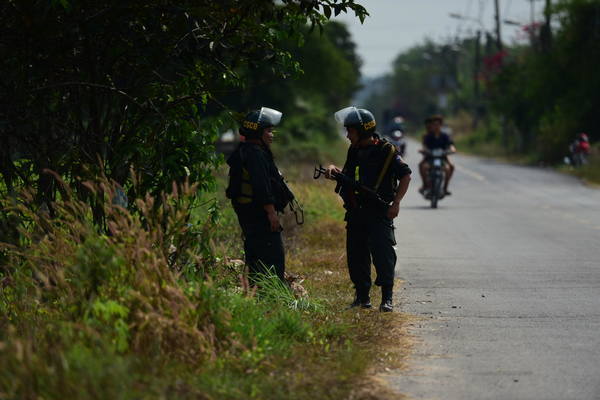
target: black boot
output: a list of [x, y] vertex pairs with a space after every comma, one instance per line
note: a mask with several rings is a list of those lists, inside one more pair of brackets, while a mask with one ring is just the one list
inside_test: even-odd
[[363, 299], [355, 298], [355, 300], [350, 304], [349, 308], [351, 308], [360, 307], [364, 309], [368, 309], [372, 307], [372, 305], [370, 301], [370, 299]]
[[384, 312], [392, 312], [393, 310], [393, 304], [392, 300], [393, 296], [393, 286], [384, 286], [386, 287], [382, 287], [382, 299], [381, 304], [379, 308], [379, 311]]
[[355, 298], [353, 302], [350, 304], [349, 308], [362, 307], [360, 308], [368, 309], [372, 307], [369, 296], [367, 295], [360, 295], [357, 293]]

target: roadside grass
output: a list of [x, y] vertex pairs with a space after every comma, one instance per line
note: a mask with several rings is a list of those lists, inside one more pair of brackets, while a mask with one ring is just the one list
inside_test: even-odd
[[[297, 298], [271, 278], [264, 278], [269, 295], [253, 293], [240, 276], [243, 271], [239, 260], [243, 257], [240, 234], [235, 215], [223, 196], [226, 168], [219, 170], [217, 198], [223, 209], [216, 221], [209, 205], [196, 209], [192, 228], [185, 211], [195, 197], [192, 188], [182, 187], [162, 199], [170, 206], [155, 210], [152, 197], [136, 200], [138, 212], [130, 212], [110, 203], [110, 195], [105, 198], [108, 232], [100, 231], [92, 224], [90, 206], [67, 197], [57, 201], [55, 217], [34, 208], [26, 196], [20, 205], [2, 204], [8, 215], [25, 220], [20, 243], [0, 244], [3, 260], [0, 276], [0, 399], [137, 399], [141, 398], [190, 399], [385, 399], [398, 397], [370, 377], [378, 371], [402, 367], [411, 345], [406, 329], [408, 317], [400, 313], [382, 314], [374, 310], [345, 310], [353, 296], [345, 265], [345, 233], [341, 203], [333, 192], [333, 182], [312, 180], [312, 163], [287, 165], [290, 184], [306, 210], [306, 225], [296, 226], [289, 212], [284, 216], [287, 268], [305, 288], [309, 296]], [[100, 182], [94, 193], [112, 193], [110, 182]]]
[[[481, 127], [476, 130], [472, 129], [472, 118], [466, 113], [462, 112], [447, 121], [456, 133], [453, 138], [459, 152], [491, 158], [500, 161], [523, 165], [528, 165], [549, 166], [540, 162], [540, 157], [537, 153], [521, 154], [507, 151], [501, 142], [499, 127], [493, 126], [489, 129], [485, 129]], [[600, 185], [600, 142], [592, 146], [588, 164], [581, 167], [576, 168], [562, 164], [550, 165], [559, 171], [573, 175], [580, 178], [589, 184], [596, 185]]]
[[495, 159], [501, 161], [527, 165], [531, 165], [536, 163], [536, 154], [527, 155], [519, 154], [509, 151], [502, 145], [501, 138], [501, 129], [497, 121], [485, 127], [483, 123], [479, 124], [478, 128], [474, 129], [472, 116], [468, 113], [463, 111], [452, 117], [448, 118], [448, 123], [452, 128], [454, 132], [453, 139], [458, 151], [462, 153], [476, 155]]
[[[534, 165], [539, 164], [537, 154], [522, 154], [508, 149], [503, 145], [502, 128], [499, 120], [494, 119], [486, 124], [482, 120], [475, 129], [473, 117], [470, 113], [463, 110], [452, 116], [447, 119], [447, 124], [451, 127], [454, 132], [452, 138], [456, 146], [459, 153], [485, 157], [497, 160], [497, 161], [523, 165]], [[510, 149], [515, 148], [514, 137], [511, 136], [508, 140]]]
[[595, 143], [597, 144], [593, 145], [588, 160], [588, 164], [582, 166], [577, 168], [570, 166], [564, 165], [559, 168], [562, 171], [578, 177], [585, 181], [585, 182], [594, 186], [600, 185], [600, 143]]
[[[536, 154], [516, 154], [507, 152], [498, 141], [486, 139], [485, 134], [477, 132], [467, 135], [459, 135], [454, 138], [458, 152], [491, 158], [503, 162], [508, 162], [521, 165], [528, 165], [549, 166], [544, 164], [540, 163]], [[575, 168], [564, 164], [556, 164], [552, 166], [558, 171], [579, 177], [588, 184], [596, 185], [600, 185], [600, 145], [596, 144], [594, 147], [589, 158], [589, 163], [583, 166]]]
[[[345, 226], [343, 220], [344, 212], [341, 200], [333, 191], [335, 183], [324, 179], [314, 180], [312, 176], [314, 164], [305, 162], [281, 165], [292, 190], [304, 207], [305, 223], [301, 226], [296, 225], [294, 217], [288, 211], [283, 217], [287, 272], [297, 277], [308, 293], [309, 297], [321, 305], [319, 312], [303, 313], [303, 318], [315, 332], [315, 342], [294, 345], [291, 358], [275, 358], [271, 361], [278, 372], [279, 378], [285, 377], [283, 383], [276, 378], [270, 383], [277, 386], [283, 385], [299, 399], [322, 398], [342, 399], [346, 398], [365, 399], [379, 399], [398, 398], [398, 394], [390, 392], [382, 383], [374, 379], [376, 373], [403, 367], [412, 345], [407, 329], [411, 317], [398, 312], [383, 314], [376, 311], [381, 297], [378, 288], [372, 288], [374, 308], [370, 310], [346, 309], [353, 298], [353, 289], [347, 273], [345, 253]], [[232, 211], [224, 202], [223, 221], [233, 224]], [[240, 241], [238, 228], [234, 225], [222, 230]], [[228, 249], [223, 247], [220, 251], [231, 251], [237, 259], [242, 257], [239, 245]], [[219, 178], [220, 186], [225, 185], [225, 177], [223, 173]]]

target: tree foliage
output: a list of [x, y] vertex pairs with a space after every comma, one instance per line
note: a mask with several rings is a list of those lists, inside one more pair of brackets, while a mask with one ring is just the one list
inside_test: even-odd
[[[287, 287], [264, 279], [260, 300], [243, 279], [239, 288], [239, 265], [216, 251], [214, 237], [224, 226], [216, 224], [216, 201], [202, 201], [202, 192], [212, 184], [212, 173], [219, 160], [213, 149], [214, 139], [231, 107], [242, 109], [252, 105], [250, 100], [236, 103], [230, 93], [245, 93], [262, 70], [268, 78], [288, 86], [289, 111], [299, 97], [294, 88], [309, 96], [318, 84], [327, 88], [319, 98], [340, 102], [352, 91], [358, 68], [306, 26], [322, 27], [330, 16], [350, 10], [363, 19], [367, 11], [352, 0], [223, 0], [219, 1], [9, 0], [0, 3], [0, 306], [0, 398], [208, 398], [289, 397], [297, 383], [281, 384], [274, 361], [286, 359], [297, 346], [329, 346], [329, 338], [314, 329], [299, 309], [316, 309], [308, 299], [295, 300]], [[288, 79], [313, 57], [325, 58], [329, 76], [339, 80], [328, 82], [325, 77], [301, 88], [311, 77], [302, 74], [293, 83]], [[341, 30], [336, 43], [351, 48], [347, 31]], [[123, 208], [123, 187], [129, 194], [129, 208]], [[308, 45], [299, 49], [294, 44], [306, 36]], [[346, 87], [337, 93], [333, 86], [344, 82]]]
[[552, 10], [560, 22], [560, 27], [554, 34], [551, 47], [544, 52], [529, 47], [517, 54], [493, 83], [492, 89], [494, 93], [492, 105], [495, 112], [506, 116], [515, 126], [523, 149], [536, 151], [544, 160], [557, 160], [561, 158], [568, 144], [578, 132], [587, 132], [595, 141], [600, 137], [600, 133], [595, 122], [597, 111], [600, 107], [600, 76], [596, 73], [600, 60], [600, 49], [597, 44], [600, 34], [600, 0], [562, 0]]
[[0, 6], [0, 171], [5, 189], [10, 191], [20, 184], [36, 186], [39, 202], [53, 200], [58, 192], [53, 179], [42, 171], [49, 168], [69, 180], [79, 181], [98, 175], [100, 169], [110, 178], [124, 184], [132, 166], [140, 173], [140, 188], [155, 194], [169, 187], [172, 180], [180, 180], [187, 175], [204, 189], [210, 185], [210, 172], [218, 160], [212, 148], [220, 112], [229, 106], [222, 101], [227, 91], [244, 86], [246, 78], [242, 71], [268, 64], [282, 76], [294, 71], [297, 65], [283, 44], [302, 33], [305, 25], [321, 26], [332, 15], [352, 11], [363, 20], [367, 11], [353, 0], [283, 1], [259, 0], [191, 0], [180, 2], [160, 1], [72, 0], [50, 1], [28, 0], [7, 0]]
[[333, 20], [323, 25], [321, 31], [311, 30], [308, 26], [302, 29], [302, 39], [300, 43], [289, 38], [281, 45], [297, 63], [298, 69], [287, 76], [282, 76], [278, 66], [266, 63], [255, 68], [247, 67], [238, 73], [246, 77], [247, 84], [244, 89], [232, 93], [224, 100], [234, 108], [241, 110], [249, 110], [265, 105], [281, 110], [284, 114], [278, 142], [288, 144], [303, 142], [311, 142], [333, 138], [336, 132], [331, 114], [335, 110], [347, 105], [359, 85], [361, 60], [356, 53], [355, 45], [346, 26]]
[[[600, 38], [600, 0], [560, 0], [547, 12], [553, 22], [543, 25], [537, 23], [527, 27], [531, 43], [506, 47], [504, 52], [497, 52], [491, 36], [486, 34], [486, 43], [478, 47], [476, 38], [449, 41], [445, 43], [426, 42], [399, 55], [394, 62], [392, 74], [383, 79], [383, 89], [372, 96], [368, 105], [379, 111], [391, 110], [415, 121], [434, 111], [449, 114], [467, 110], [476, 120], [483, 118], [480, 135], [483, 141], [495, 140], [509, 153], [527, 153], [542, 161], [557, 161], [562, 159], [569, 143], [578, 132], [587, 132], [593, 140], [598, 140], [600, 134], [595, 122], [596, 110], [600, 109], [600, 76], [595, 72], [600, 64], [600, 47], [596, 44]], [[440, 94], [447, 94], [449, 102], [445, 108], [440, 102]]]
[[396, 115], [400, 115], [418, 125], [427, 115], [446, 111], [445, 96], [454, 93], [458, 93], [462, 79], [460, 58], [468, 53], [469, 41], [458, 43], [436, 43], [428, 39], [424, 43], [417, 45], [398, 55], [392, 65], [392, 72], [376, 81], [374, 86], [380, 88], [371, 94], [367, 100], [368, 106], [379, 115], [383, 123]]

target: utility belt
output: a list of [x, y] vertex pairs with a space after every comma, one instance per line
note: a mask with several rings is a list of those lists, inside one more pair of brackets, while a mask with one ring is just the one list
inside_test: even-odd
[[388, 200], [389, 196], [384, 196], [378, 195], [377, 198], [370, 196], [361, 195], [359, 192], [355, 192], [351, 195], [346, 195], [342, 196], [346, 210], [354, 210], [358, 209], [368, 211], [378, 212], [380, 211], [387, 212], [387, 211], [392, 200]]
[[390, 206], [384, 206], [380, 204], [367, 203], [349, 208], [347, 207], [344, 217], [344, 221], [349, 222], [354, 221], [373, 222], [378, 221], [383, 218], [387, 218], [387, 213]]

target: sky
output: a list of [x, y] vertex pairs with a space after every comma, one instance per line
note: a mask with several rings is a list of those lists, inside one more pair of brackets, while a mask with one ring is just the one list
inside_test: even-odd
[[[436, 41], [445, 41], [451, 38], [473, 36], [475, 31], [480, 27], [479, 20], [484, 30], [494, 31], [494, 0], [356, 0], [368, 10], [371, 15], [361, 26], [359, 19], [351, 15], [341, 14], [337, 19], [347, 24], [357, 45], [357, 50], [363, 61], [361, 72], [366, 77], [376, 77], [391, 71], [391, 63], [399, 53], [430, 38]], [[499, 0], [501, 20], [506, 19], [528, 25], [531, 19], [531, 0]], [[503, 23], [501, 29], [503, 43], [508, 43], [526, 40], [526, 36], [521, 32], [521, 28]], [[534, 10], [534, 18], [539, 21], [542, 17], [544, 0], [533, 0]], [[468, 18], [461, 20], [450, 17], [450, 12]]]

